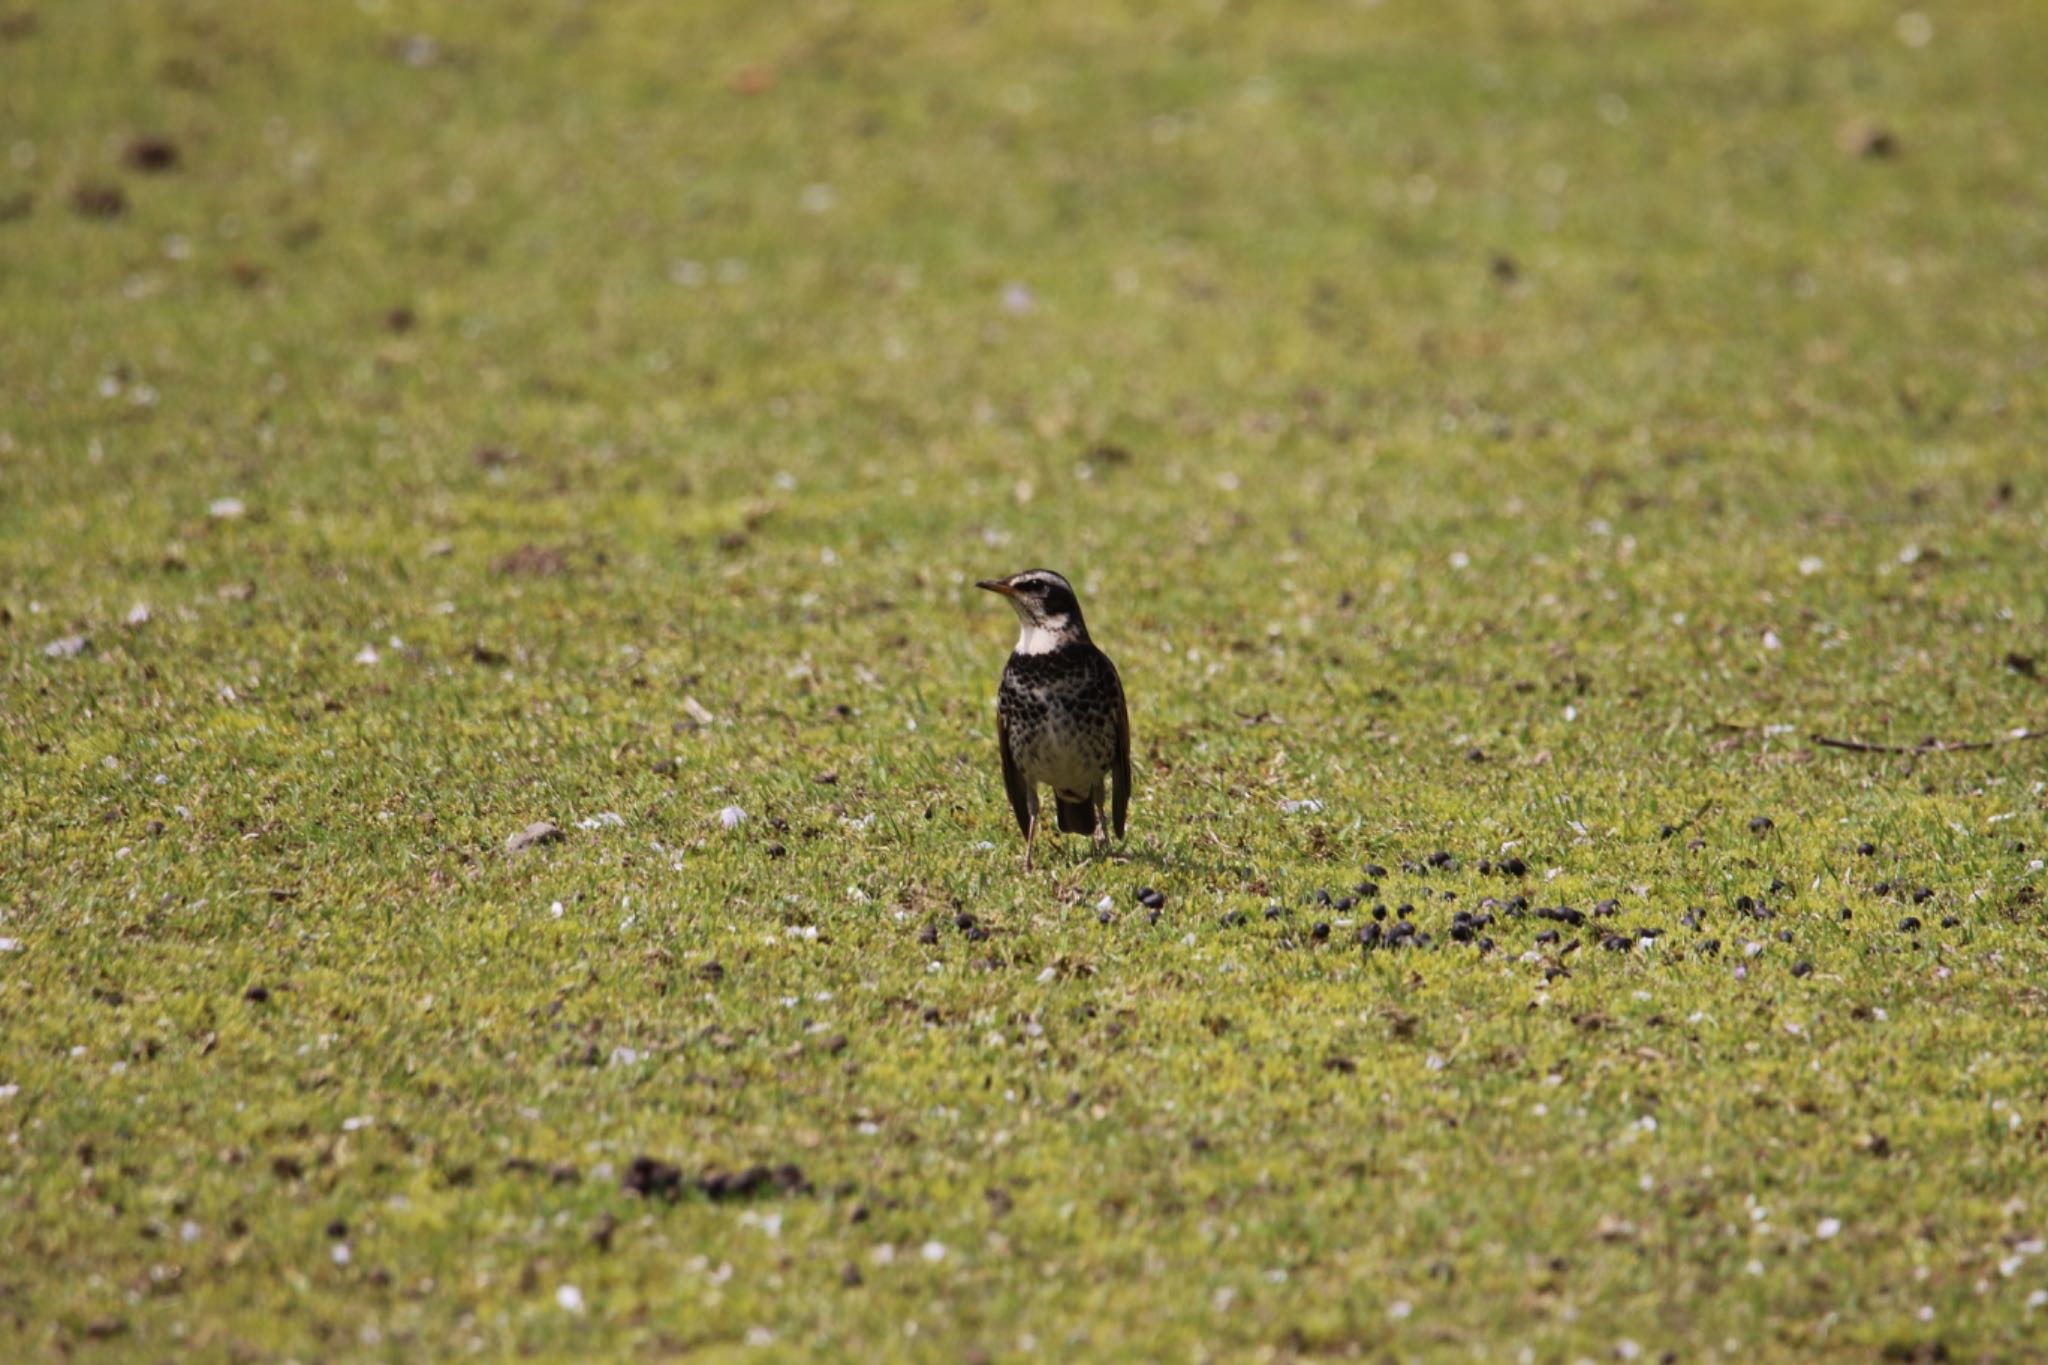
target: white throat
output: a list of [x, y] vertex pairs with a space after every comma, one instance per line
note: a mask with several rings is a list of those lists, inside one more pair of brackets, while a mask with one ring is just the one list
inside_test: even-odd
[[1046, 625], [1029, 622], [1023, 624], [1014, 652], [1025, 655], [1040, 655], [1056, 651], [1072, 639], [1070, 623], [1067, 617], [1055, 617]]

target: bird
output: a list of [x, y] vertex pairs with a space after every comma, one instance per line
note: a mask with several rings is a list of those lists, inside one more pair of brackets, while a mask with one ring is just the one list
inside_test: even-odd
[[1032, 851], [1040, 823], [1040, 784], [1052, 787], [1059, 832], [1092, 836], [1098, 848], [1107, 847], [1111, 819], [1117, 839], [1123, 839], [1131, 788], [1129, 719], [1121, 678], [1111, 659], [1091, 641], [1076, 594], [1066, 578], [1048, 569], [1031, 569], [1002, 578], [979, 580], [976, 586], [1006, 598], [1020, 619], [1020, 634], [1003, 671], [996, 696], [997, 733], [1005, 790], [1025, 841], [1024, 871], [1032, 869]]

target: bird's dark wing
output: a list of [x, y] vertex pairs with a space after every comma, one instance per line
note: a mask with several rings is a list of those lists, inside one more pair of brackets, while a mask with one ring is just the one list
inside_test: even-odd
[[1000, 756], [1005, 789], [1022, 833], [1030, 839], [1032, 812], [1032, 793], [1030, 785], [1024, 779], [1012, 753], [1008, 726], [998, 707], [997, 721]]
[[1112, 815], [1115, 834], [1121, 840], [1124, 836], [1127, 810], [1131, 788], [1130, 749], [1130, 729], [1127, 706], [1120, 680], [1113, 664], [1109, 668], [1117, 699], [1117, 722], [1115, 752], [1112, 771]]

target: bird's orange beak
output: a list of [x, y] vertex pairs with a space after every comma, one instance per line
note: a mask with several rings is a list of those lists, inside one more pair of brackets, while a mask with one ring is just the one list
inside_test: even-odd
[[1006, 597], [1012, 597], [1016, 596], [1016, 591], [1007, 580], [1000, 579], [978, 580], [976, 587], [993, 592]]

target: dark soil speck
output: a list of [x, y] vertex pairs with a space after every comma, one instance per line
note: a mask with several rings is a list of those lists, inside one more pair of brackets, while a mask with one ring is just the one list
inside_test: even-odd
[[620, 1186], [624, 1191], [646, 1198], [660, 1197], [674, 1199], [680, 1193], [682, 1173], [679, 1167], [647, 1156], [633, 1158], [626, 1171]]
[[106, 220], [122, 217], [128, 207], [125, 193], [117, 186], [98, 184], [86, 184], [78, 187], [72, 194], [72, 207], [79, 216], [92, 219]]
[[164, 137], [147, 136], [136, 138], [128, 144], [124, 156], [126, 163], [133, 169], [147, 173], [160, 173], [176, 168], [180, 157], [179, 149], [175, 143]]

